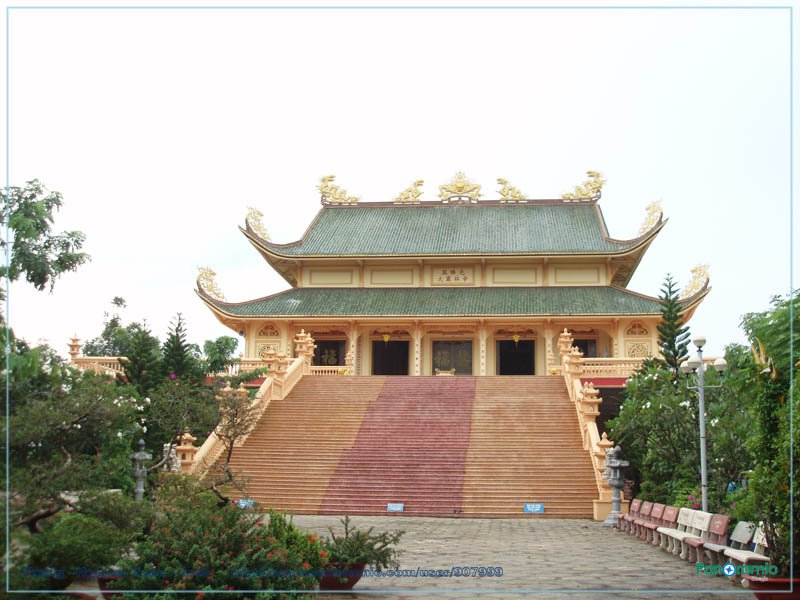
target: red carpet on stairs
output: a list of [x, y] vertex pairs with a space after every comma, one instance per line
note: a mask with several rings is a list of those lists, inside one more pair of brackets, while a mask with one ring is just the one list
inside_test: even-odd
[[376, 400], [369, 404], [352, 448], [343, 453], [320, 506], [320, 513], [385, 514], [389, 503], [403, 503], [405, 515], [451, 516], [461, 512], [465, 464], [470, 438], [472, 409], [475, 395], [475, 377], [388, 377]]

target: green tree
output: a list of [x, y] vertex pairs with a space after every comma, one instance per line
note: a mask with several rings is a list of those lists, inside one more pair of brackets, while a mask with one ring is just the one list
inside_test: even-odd
[[[56, 279], [64, 272], [75, 270], [89, 259], [88, 255], [80, 251], [85, 239], [84, 233], [76, 231], [57, 233], [52, 232], [53, 215], [62, 205], [62, 195], [57, 192], [48, 192], [38, 180], [31, 180], [23, 187], [0, 188], [0, 231], [4, 232], [7, 228], [10, 234], [8, 239], [0, 236], [0, 248], [5, 250], [10, 246], [9, 266], [0, 265], [0, 277], [13, 282], [24, 276], [25, 280], [34, 285], [36, 289], [41, 290], [48, 286], [52, 289]], [[0, 301], [4, 300], [6, 290], [0, 289]]]
[[230, 336], [222, 336], [214, 340], [205, 340], [203, 347], [203, 351], [205, 359], [204, 369], [206, 373], [210, 374], [221, 373], [230, 365], [234, 364], [236, 360], [233, 355], [238, 345], [238, 340]]
[[667, 368], [671, 369], [674, 375], [674, 379], [678, 380], [680, 364], [688, 357], [689, 327], [684, 325], [683, 312], [676, 285], [670, 273], [666, 277], [659, 297], [662, 317], [661, 321], [657, 326], [659, 337], [659, 349], [663, 357], [661, 361]]
[[179, 312], [172, 322], [162, 348], [163, 373], [169, 377], [185, 378], [196, 381], [202, 379], [204, 374], [199, 360], [200, 352], [196, 345], [188, 343], [185, 325], [182, 316]]
[[[84, 345], [82, 351], [85, 356], [127, 356], [129, 349], [127, 348], [125, 332], [123, 332], [122, 319], [118, 311], [112, 313], [106, 312], [104, 316], [105, 317], [103, 330], [99, 336], [88, 341]], [[117, 309], [125, 308], [126, 304], [124, 299], [116, 295], [110, 303]]]
[[140, 395], [144, 397], [162, 380], [164, 368], [162, 362], [159, 340], [150, 331], [146, 324], [133, 323], [118, 332], [126, 351], [123, 355], [127, 358], [123, 366], [128, 381], [135, 386]]
[[[748, 519], [763, 521], [772, 562], [779, 566], [784, 574], [788, 572], [792, 557], [790, 549], [800, 547], [800, 530], [792, 525], [792, 515], [800, 514], [800, 467], [797, 460], [790, 462], [790, 447], [800, 448], [800, 388], [797, 384], [800, 350], [800, 296], [796, 293], [787, 298], [777, 296], [772, 298], [770, 310], [743, 315], [742, 325], [753, 345], [753, 355], [755, 363], [753, 393], [755, 400], [753, 415], [754, 428], [748, 445], [755, 457], [755, 465], [745, 499], [751, 513], [742, 515]], [[800, 560], [795, 552], [794, 559], [794, 573], [800, 569]], [[794, 430], [790, 423], [790, 416], [794, 417]]]

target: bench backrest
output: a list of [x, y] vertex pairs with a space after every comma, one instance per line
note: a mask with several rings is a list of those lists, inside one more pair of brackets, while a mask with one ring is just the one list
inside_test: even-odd
[[735, 527], [730, 537], [730, 547], [736, 549], [746, 549], [753, 538], [755, 527], [751, 522], [739, 521]]
[[685, 531], [691, 526], [695, 510], [684, 507], [680, 509], [677, 521], [677, 529], [681, 531]]
[[686, 530], [691, 532], [692, 534], [704, 540], [707, 539], [712, 514], [700, 510], [698, 510], [694, 513], [691, 526]]
[[767, 546], [768, 548], [763, 522], [760, 522], [757, 528], [753, 537], [753, 542], [755, 546], [754, 552], [761, 554], [766, 554]]
[[666, 506], [662, 515], [662, 524], [667, 527], [675, 527], [676, 525], [679, 512], [679, 508], [674, 506]]
[[641, 506], [639, 514], [640, 517], [646, 520], [650, 516], [651, 510], [652, 512], [653, 503], [649, 501], [645, 501]]
[[629, 515], [634, 516], [638, 516], [640, 507], [642, 503], [642, 499], [636, 498], [631, 503], [629, 509]]
[[650, 515], [650, 521], [656, 522], [661, 525], [661, 521], [665, 506], [664, 504], [657, 503], [653, 505]]
[[730, 518], [728, 515], [720, 514], [714, 514], [711, 519], [709, 530], [708, 541], [712, 543], [723, 545], [727, 545], [727, 531]]

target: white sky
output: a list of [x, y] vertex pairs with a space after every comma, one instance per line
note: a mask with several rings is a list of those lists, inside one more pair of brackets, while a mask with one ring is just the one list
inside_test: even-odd
[[65, 196], [55, 228], [85, 231], [92, 262], [59, 280], [52, 295], [19, 283], [11, 288], [10, 319], [17, 334], [33, 342], [43, 338], [65, 354], [68, 336], [95, 337], [113, 295], [127, 299], [126, 321], [146, 319], [160, 339], [177, 311], [186, 317], [192, 342], [230, 334], [193, 294], [198, 265], [211, 265], [228, 300], [247, 300], [288, 288], [239, 233], [248, 205], [261, 209], [273, 241], [297, 240], [320, 207], [317, 186], [320, 176], [335, 173], [339, 184], [364, 201], [390, 200], [416, 178], [426, 179], [424, 198], [434, 198], [438, 187], [460, 169], [482, 186], [486, 198], [497, 198], [496, 177], [504, 177], [532, 198], [554, 198], [581, 182], [587, 169], [601, 170], [607, 180], [601, 204], [612, 237], [635, 237], [649, 201], [661, 199], [669, 222], [643, 259], [629, 289], [656, 296], [667, 271], [685, 285], [695, 264], [710, 263], [713, 290], [691, 321], [693, 331], [708, 336], [708, 354], [720, 353], [724, 344], [744, 340], [738, 326], [742, 313], [766, 309], [770, 296], [790, 291], [790, 26], [788, 10], [628, 10], [552, 9], [348, 10], [240, 10], [105, 10], [11, 9], [10, 13], [10, 90], [8, 180], [14, 186], [34, 177]]

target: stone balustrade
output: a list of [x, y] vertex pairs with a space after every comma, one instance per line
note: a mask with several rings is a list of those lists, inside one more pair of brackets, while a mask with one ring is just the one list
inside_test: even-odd
[[[584, 447], [589, 452], [598, 489], [598, 499], [593, 502], [595, 520], [604, 520], [611, 508], [612, 490], [604, 477], [606, 452], [614, 446], [604, 433], [600, 436], [595, 419], [599, 414], [599, 406], [602, 402], [597, 389], [590, 383], [582, 384], [581, 377], [587, 376], [587, 364], [596, 359], [586, 359], [578, 348], [573, 346], [573, 338], [566, 329], [559, 336], [558, 345], [561, 367], [560, 371], [565, 380], [570, 399], [574, 403]], [[628, 377], [630, 372], [623, 376]]]
[[583, 357], [583, 377], [621, 377], [628, 378], [640, 367], [644, 359], [638, 358], [589, 358]]

